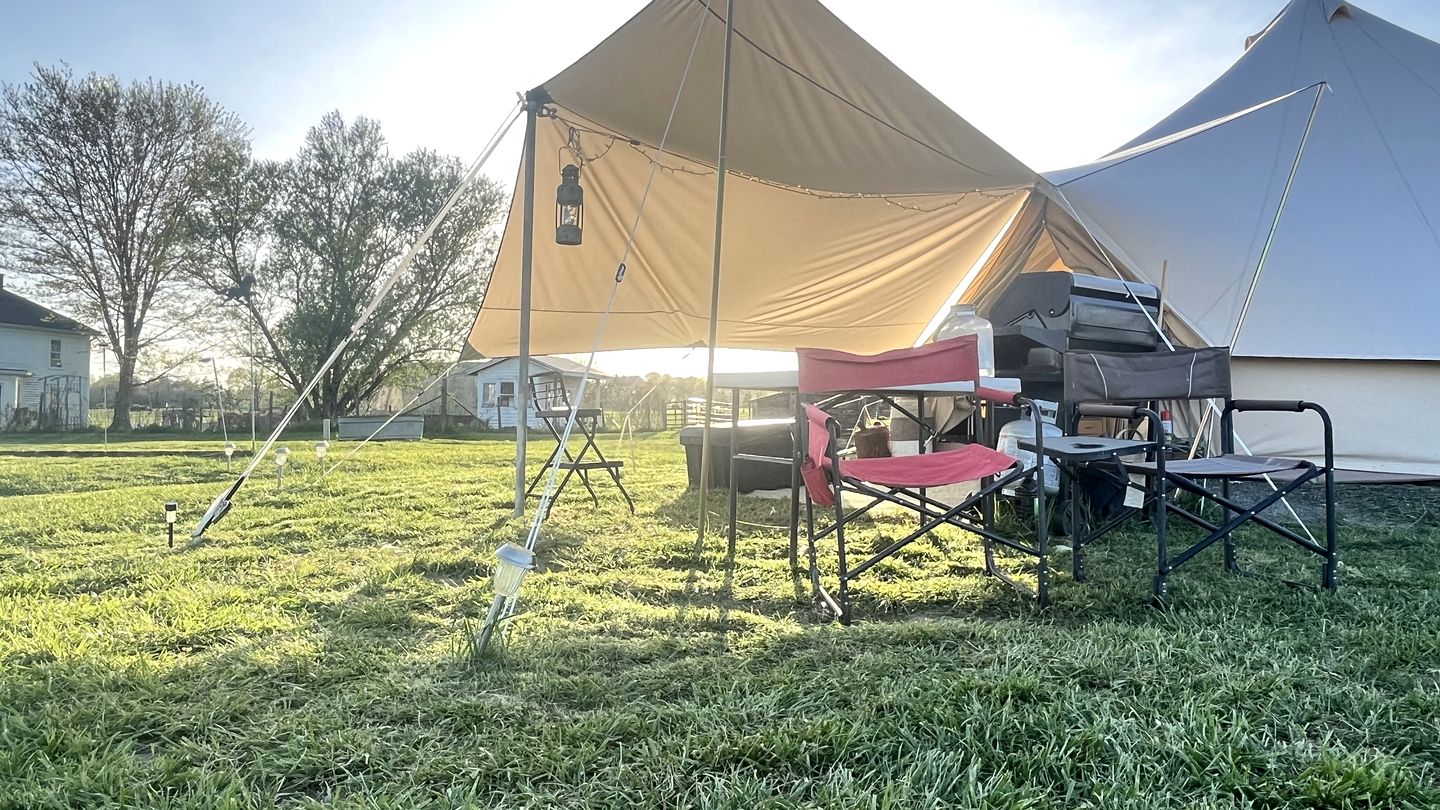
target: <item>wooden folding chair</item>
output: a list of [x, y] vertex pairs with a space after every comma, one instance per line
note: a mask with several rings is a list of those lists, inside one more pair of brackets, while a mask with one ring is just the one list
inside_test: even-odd
[[[596, 443], [596, 434], [604, 412], [598, 408], [576, 408], [571, 401], [563, 377], [557, 374], [542, 374], [529, 376], [531, 399], [537, 415], [550, 431], [556, 444], [545, 463], [529, 484], [525, 495], [531, 495], [552, 466], [566, 471], [551, 500], [552, 505], [557, 501], [572, 478], [577, 476], [590, 495], [595, 505], [599, 506], [599, 500], [590, 478], [591, 471], [602, 470], [609, 476], [626, 501], [631, 513], [635, 512], [634, 502], [622, 483], [621, 476], [624, 461], [607, 459]], [[578, 452], [573, 455], [563, 440], [565, 425], [572, 415], [583, 442]]]

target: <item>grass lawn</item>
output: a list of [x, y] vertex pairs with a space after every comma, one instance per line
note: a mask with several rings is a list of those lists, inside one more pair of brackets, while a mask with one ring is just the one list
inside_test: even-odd
[[[1176, 607], [1164, 614], [1145, 607], [1152, 556], [1139, 531], [1094, 547], [1089, 584], [1070, 582], [1062, 549], [1052, 609], [1042, 612], [982, 573], [978, 543], [956, 532], [914, 545], [861, 583], [855, 628], [821, 622], [787, 572], [784, 501], [744, 498], [745, 532], [732, 566], [719, 530], [695, 553], [695, 495], [685, 493], [683, 460], [673, 433], [648, 437], [622, 455], [640, 513], [633, 518], [607, 489], [597, 509], [576, 488], [553, 512], [504, 650], [477, 661], [467, 643], [487, 606], [493, 548], [525, 531], [510, 519], [511, 444], [497, 439], [372, 446], [319, 489], [308, 444], [297, 440], [286, 492], [277, 493], [269, 464], [203, 544], [166, 549], [160, 512], [164, 500], [180, 501], [185, 534], [226, 480], [223, 460], [190, 455], [65, 458], [0, 456], [0, 807], [678, 807], [1009, 808], [1440, 807], [1440, 490], [1409, 490], [1377, 507], [1367, 490], [1343, 488], [1342, 591], [1328, 596], [1260, 579], [1223, 576], [1216, 547], [1172, 578]], [[1319, 564], [1247, 532], [1241, 554], [1249, 566], [1316, 581]], [[900, 533], [901, 524], [877, 520], [875, 535]], [[170, 441], [126, 446], [181, 449]]]

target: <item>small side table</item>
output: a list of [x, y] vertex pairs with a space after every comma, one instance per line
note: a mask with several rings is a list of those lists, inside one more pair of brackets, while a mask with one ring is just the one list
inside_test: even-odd
[[[1084, 464], [1111, 459], [1124, 454], [1152, 450], [1155, 444], [1151, 441], [1082, 436], [1047, 437], [1043, 443], [1043, 454], [1055, 462], [1061, 474], [1062, 484], [1068, 487], [1069, 529], [1072, 548], [1073, 577], [1078, 582], [1086, 580], [1083, 550], [1086, 544], [1104, 535], [1128, 518], [1128, 513], [1122, 513], [1095, 530], [1087, 530], [1082, 520], [1078, 470]], [[1034, 442], [1021, 439], [1018, 443], [1019, 448], [1034, 453], [1036, 449]]]

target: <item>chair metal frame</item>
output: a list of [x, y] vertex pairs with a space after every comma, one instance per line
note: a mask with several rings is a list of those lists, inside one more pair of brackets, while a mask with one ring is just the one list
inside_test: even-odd
[[[1049, 604], [1048, 530], [1043, 486], [1037, 486], [1036, 535], [1033, 545], [1000, 533], [994, 526], [994, 497], [1004, 488], [1041, 475], [1044, 454], [1037, 454], [1033, 465], [1018, 463], [979, 478], [980, 489], [956, 505], [945, 504], [926, 495], [926, 487], [962, 483], [967, 479], [903, 486], [870, 482], [846, 473], [840, 455], [840, 425], [834, 417], [824, 413], [825, 459], [813, 458], [810, 432], [813, 427], [804, 406], [806, 397], [846, 394], [879, 396], [924, 428], [924, 385], [969, 380], [977, 383], [971, 395], [980, 401], [1028, 407], [1039, 438], [1041, 414], [1029, 399], [1014, 393], [979, 387], [977, 340], [972, 335], [914, 349], [905, 349], [866, 357], [819, 350], [801, 350], [796, 422], [796, 462], [806, 464], [807, 477], [818, 469], [833, 498], [828, 526], [817, 526], [816, 505], [809, 483], [804, 488], [807, 552], [812, 589], [817, 600], [844, 625], [852, 623], [851, 585], [859, 576], [940, 526], [951, 525], [981, 537], [987, 572], [1034, 597], [1042, 608]], [[856, 564], [852, 564], [846, 527], [884, 502], [917, 512], [919, 519], [916, 529]], [[997, 545], [1035, 557], [1037, 578], [1034, 590], [999, 569], [994, 553]], [[821, 580], [817, 542], [833, 535], [836, 541], [837, 586], [833, 595]], [[911, 416], [894, 402], [898, 387], [915, 392], [918, 412]], [[848, 510], [843, 499], [847, 492], [869, 499], [864, 505]], [[921, 435], [922, 452], [927, 437]]]
[[[828, 432], [829, 478], [835, 497], [830, 524], [817, 529], [815, 505], [807, 489], [804, 495], [808, 561], [813, 592], [843, 625], [853, 622], [850, 586], [860, 575], [935, 529], [948, 524], [981, 537], [987, 573], [1036, 599], [1042, 609], [1050, 603], [1049, 541], [1045, 515], [1045, 495], [1043, 485], [1037, 488], [1036, 541], [1033, 546], [994, 530], [993, 499], [1004, 488], [1039, 475], [1040, 465], [1019, 465], [1002, 475], [987, 476], [975, 493], [954, 506], [927, 497], [923, 487], [907, 487], [872, 484], [843, 474], [838, 450], [840, 425], [832, 416], [825, 421]], [[918, 513], [919, 527], [853, 566], [850, 561], [846, 526], [883, 503], [891, 503]], [[996, 544], [1036, 558], [1036, 588], [1032, 589], [1000, 569], [995, 556]], [[836, 538], [838, 586], [833, 596], [822, 583], [819, 568], [817, 542], [833, 534]], [[871, 499], [864, 505], [847, 511], [843, 497], [848, 491]], [[1038, 422], [1038, 410], [1025, 398], [1017, 395], [1009, 402], [1029, 408]], [[802, 447], [808, 446], [808, 420], [800, 425]]]
[[[620, 471], [624, 464], [622, 460], [607, 460], [596, 441], [596, 434], [604, 412], [598, 408], [577, 408], [571, 401], [562, 374], [544, 373], [528, 377], [531, 400], [536, 412], [555, 440], [555, 447], [528, 486], [525, 495], [530, 496], [553, 466], [566, 471], [550, 500], [551, 507], [558, 501], [566, 486], [576, 474], [595, 504], [599, 506], [599, 499], [590, 479], [590, 472], [600, 469], [607, 473], [625, 500], [631, 513], [635, 513], [635, 503], [622, 483]], [[578, 452], [572, 455], [564, 440], [564, 426], [574, 412], [576, 426], [584, 440]], [[587, 461], [586, 457], [593, 454], [597, 461]]]

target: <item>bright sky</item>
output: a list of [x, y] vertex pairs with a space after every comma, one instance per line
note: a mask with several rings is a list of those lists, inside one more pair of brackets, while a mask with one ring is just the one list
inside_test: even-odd
[[[253, 0], [242, 2], [51, 0], [9, 4], [0, 31], [0, 81], [23, 81], [33, 62], [68, 62], [77, 70], [197, 82], [251, 126], [257, 156], [281, 159], [295, 153], [307, 129], [329, 110], [378, 118], [397, 152], [423, 145], [470, 160], [515, 101], [515, 92], [540, 84], [575, 60], [644, 5], [643, 0]], [[1278, 0], [825, 0], [837, 15], [938, 97], [1027, 164], [1043, 171], [1085, 162], [1109, 151], [1151, 125], [1206, 85], [1240, 55], [1245, 36], [1259, 31], [1284, 4]], [[1440, 4], [1430, 0], [1370, 0], [1364, 8], [1432, 39], [1440, 39]], [[702, 353], [676, 365], [680, 354], [608, 356], [603, 363], [614, 372], [704, 370]], [[518, 162], [519, 140], [514, 136], [491, 161], [491, 174], [509, 185]], [[725, 365], [754, 363], [741, 353], [725, 357]]]

